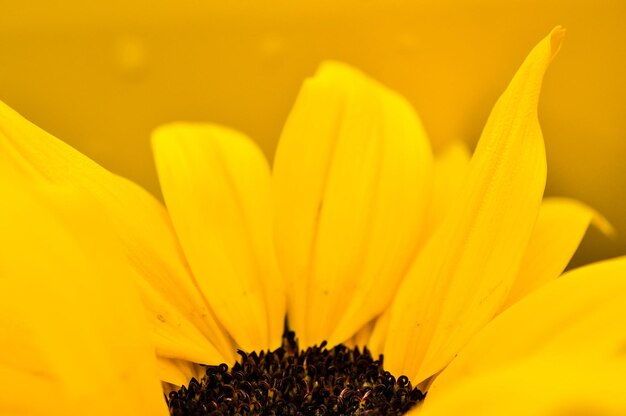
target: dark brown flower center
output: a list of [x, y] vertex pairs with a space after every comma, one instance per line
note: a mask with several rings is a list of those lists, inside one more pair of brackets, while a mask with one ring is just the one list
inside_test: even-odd
[[225, 364], [206, 367], [206, 373], [199, 382], [194, 378], [177, 392], [171, 392], [166, 399], [172, 416], [239, 415], [243, 416], [252, 415], [308, 416], [327, 415], [402, 415], [423, 399], [424, 395], [419, 389], [413, 388], [406, 375], [396, 378], [384, 369], [382, 354], [377, 361], [373, 359], [368, 349], [349, 348], [341, 344], [328, 350], [325, 343], [300, 352], [293, 332], [287, 332], [283, 339], [283, 346], [272, 352], [246, 353], [239, 351], [241, 358], [231, 369]]

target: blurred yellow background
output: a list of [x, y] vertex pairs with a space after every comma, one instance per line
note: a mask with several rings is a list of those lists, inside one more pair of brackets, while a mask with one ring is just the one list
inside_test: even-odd
[[464, 139], [473, 146], [491, 107], [531, 48], [558, 23], [568, 28], [566, 43], [546, 78], [539, 110], [548, 153], [548, 194], [577, 197], [599, 210], [618, 228], [618, 237], [612, 241], [591, 230], [575, 260], [575, 264], [626, 253], [626, 55], [626, 1], [622, 0], [507, 0], [469, 0], [449, 1], [423, 0], [277, 1], [154, 0], [101, 2], [38, 0], [27, 2], [0, 0], [0, 98], [50, 133], [61, 138], [115, 172], [132, 179], [159, 195], [149, 144], [149, 132], [160, 123], [177, 120], [212, 121], [235, 127], [256, 139], [270, 158], [283, 124], [303, 78], [311, 74], [322, 59], [334, 58], [353, 64], [405, 95], [419, 112], [437, 150], [453, 139]]

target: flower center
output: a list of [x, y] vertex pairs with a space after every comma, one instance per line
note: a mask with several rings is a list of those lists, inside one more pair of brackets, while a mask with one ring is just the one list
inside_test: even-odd
[[192, 378], [187, 387], [183, 386], [179, 391], [170, 393], [167, 402], [172, 416], [239, 415], [308, 415], [402, 415], [423, 399], [424, 395], [419, 389], [413, 388], [406, 375], [396, 378], [383, 368], [383, 355], [375, 361], [366, 347], [362, 351], [357, 347], [351, 349], [342, 344], [328, 350], [325, 343], [300, 352], [293, 332], [287, 332], [283, 338], [283, 346], [272, 352], [248, 353], [238, 351], [242, 359], [230, 369], [226, 364], [206, 367], [206, 372], [200, 381]]

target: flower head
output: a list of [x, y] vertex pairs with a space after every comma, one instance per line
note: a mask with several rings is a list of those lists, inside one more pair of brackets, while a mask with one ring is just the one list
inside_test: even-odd
[[[376, 394], [399, 391], [412, 383], [430, 391], [421, 411], [444, 415], [469, 402], [479, 415], [511, 404], [487, 398], [490, 388], [499, 387], [503, 399], [528, 378], [528, 369], [558, 369], [564, 376], [615, 375], [611, 365], [623, 366], [619, 347], [624, 340], [613, 321], [599, 328], [596, 341], [571, 347], [571, 342], [612, 313], [625, 316], [619, 296], [625, 283], [615, 275], [626, 268], [625, 259], [591, 267], [556, 282], [590, 222], [609, 229], [601, 217], [588, 207], [567, 199], [542, 200], [546, 171], [544, 148], [536, 112], [543, 73], [559, 48], [564, 31], [558, 27], [532, 51], [494, 108], [472, 159], [461, 146], [435, 158], [418, 117], [404, 98], [346, 65], [328, 62], [305, 84], [285, 126], [272, 169], [258, 148], [244, 134], [213, 124], [178, 123], [157, 128], [152, 140], [166, 208], [139, 187], [110, 173], [32, 125], [4, 105], [0, 109], [0, 187], [10, 202], [3, 207], [3, 279], [6, 314], [2, 326], [11, 337], [6, 352], [18, 362], [4, 367], [17, 394], [0, 403], [0, 409], [65, 414], [98, 413], [157, 414], [167, 410], [156, 384], [159, 379], [171, 385], [190, 385], [192, 401], [201, 385], [240, 378], [223, 367], [210, 367], [202, 381], [203, 364], [235, 363], [237, 349], [242, 350], [239, 368], [255, 374], [255, 388], [224, 396], [236, 411], [321, 412], [312, 398], [325, 382], [309, 367], [341, 357], [352, 360], [363, 357], [344, 346], [324, 353], [316, 344], [367, 346], [375, 355], [384, 354], [384, 368], [399, 377], [378, 390], [367, 377], [357, 378], [352, 367], [333, 364], [334, 383], [321, 395], [326, 410], [348, 403], [350, 413], [365, 412]], [[594, 402], [602, 393], [591, 388], [581, 401], [580, 390], [566, 388], [534, 397], [530, 408], [540, 411], [578, 404], [611, 410], [624, 409], [624, 401]], [[276, 350], [283, 342], [285, 325], [297, 335], [305, 360], [285, 358], [285, 351], [265, 355], [263, 370], [249, 370], [261, 361], [254, 351]], [[59, 400], [43, 410], [26, 400], [26, 381]], [[264, 388], [259, 371], [273, 377], [291, 375], [289, 392], [281, 391], [287, 380]], [[591, 318], [565, 323], [565, 316], [581, 316], [581, 310], [591, 310]], [[542, 320], [524, 322], [537, 309], [543, 312]], [[54, 323], [49, 326], [40, 311], [49, 309]], [[298, 402], [285, 403], [284, 397], [295, 390]], [[578, 369], [569, 366], [582, 357], [587, 361]], [[94, 363], [89, 379], [83, 362]], [[545, 380], [571, 381], [555, 374]]]

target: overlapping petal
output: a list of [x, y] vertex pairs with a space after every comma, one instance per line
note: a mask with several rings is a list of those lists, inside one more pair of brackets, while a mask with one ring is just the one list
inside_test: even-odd
[[248, 138], [235, 131], [213, 125], [187, 124], [180, 123], [162, 127], [154, 132], [153, 141], [156, 162], [163, 193], [178, 236], [202, 292], [221, 322], [241, 348], [247, 351], [273, 349], [280, 346], [283, 331], [286, 301], [283, 282], [275, 260], [271, 235], [270, 190], [270, 169], [262, 153]]
[[427, 207], [431, 162], [429, 145], [418, 118], [404, 99], [353, 69], [337, 63], [327, 63], [321, 67], [315, 77], [306, 81], [284, 128], [276, 155], [273, 176], [275, 239], [279, 263], [288, 280], [288, 308], [289, 324], [297, 333], [303, 346], [327, 340], [331, 344], [345, 341], [387, 306], [417, 246]]
[[408, 416], [444, 416], [461, 414], [465, 415], [498, 416], [502, 415], [519, 416], [533, 415], [542, 416], [586, 415], [591, 416], [620, 416], [626, 414], [626, 387], [623, 382], [623, 375], [626, 371], [626, 359], [603, 360], [583, 355], [564, 356], [563, 355], [535, 357], [510, 364], [479, 375], [447, 391], [444, 396], [429, 395], [422, 408], [409, 412]]
[[385, 348], [386, 365], [392, 373], [405, 374], [417, 382], [424, 380], [442, 369], [470, 337], [496, 314], [506, 298], [521, 264], [522, 256], [536, 220], [545, 183], [546, 169], [544, 145], [536, 114], [538, 98], [544, 71], [560, 46], [563, 30], [558, 27], [531, 52], [492, 111], [472, 160], [466, 186], [440, 228], [422, 251], [403, 282], [393, 303]]
[[[441, 374], [436, 379], [429, 392], [429, 399], [424, 407], [443, 408], [442, 402], [452, 402], [458, 393], [458, 406], [478, 401], [468, 397], [471, 390], [476, 396], [486, 392], [486, 387], [500, 383], [503, 399], [490, 404], [486, 399], [480, 406], [494, 410], [513, 394], [515, 388], [523, 384], [532, 387], [526, 390], [540, 390], [541, 394], [531, 395], [532, 402], [524, 398], [525, 404], [559, 406], [555, 408], [569, 409], [577, 403], [584, 401], [582, 408], [610, 409], [605, 413], [589, 413], [594, 414], [618, 414], [615, 409], [626, 409], [626, 390], [621, 380], [626, 363], [624, 353], [626, 338], [621, 318], [626, 315], [626, 257], [595, 264], [570, 272], [526, 297], [502, 313], [477, 334]], [[613, 410], [612, 404], [620, 405]], [[561, 398], [566, 392], [568, 397]]]
[[157, 366], [160, 378], [164, 384], [164, 390], [166, 393], [184, 385], [188, 385], [189, 381], [193, 378], [200, 381], [207, 368], [190, 361], [165, 358], [161, 357], [157, 357]]
[[597, 263], [569, 272], [523, 299], [505, 311], [475, 336], [436, 380], [431, 391], [445, 390], [448, 386], [461, 382], [467, 378], [503, 365], [535, 355], [556, 355], [579, 351], [607, 358], [623, 355], [626, 338], [621, 319], [615, 319], [626, 315], [626, 258]]
[[21, 181], [7, 172], [8, 163], [0, 166], [0, 192], [8, 203], [0, 205], [0, 322], [2, 337], [0, 348], [0, 413], [4, 415], [136, 415], [145, 412], [156, 415], [167, 415], [156, 371], [156, 362], [140, 300], [132, 284], [133, 274], [112, 238], [106, 238], [107, 221], [97, 222], [99, 210], [96, 205], [75, 197], [71, 190], [42, 186], [32, 193], [32, 184]]
[[503, 306], [505, 308], [509, 306], [546, 283], [557, 278], [564, 270], [577, 248], [590, 224], [594, 224], [607, 235], [611, 235], [613, 230], [610, 224], [601, 215], [591, 208], [577, 201], [564, 198], [546, 198], [542, 203], [538, 218], [523, 257], [519, 273]]
[[72, 148], [30, 123], [4, 104], [0, 102], [0, 150], [6, 162], [15, 168], [2, 179], [10, 181], [18, 174], [28, 178], [27, 185], [40, 181], [50, 184], [67, 186], [78, 197], [92, 199], [111, 223], [125, 252], [129, 268], [137, 270], [138, 286], [145, 290], [142, 297], [151, 316], [153, 326], [161, 330], [154, 335], [158, 344], [161, 339], [159, 333], [175, 334], [183, 351], [189, 338], [205, 350], [202, 356], [192, 352], [184, 352], [179, 358], [193, 358], [202, 362], [229, 360], [233, 358], [233, 347], [199, 293], [172, 230], [169, 218], [162, 205], [140, 187], [107, 171]]

